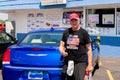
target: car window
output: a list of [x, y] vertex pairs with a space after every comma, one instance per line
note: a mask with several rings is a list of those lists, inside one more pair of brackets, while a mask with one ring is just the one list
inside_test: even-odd
[[32, 44], [36, 45], [43, 44], [48, 44], [46, 45], [51, 44], [55, 44], [55, 45], [59, 44], [60, 41], [62, 36], [62, 33], [31, 33], [33, 34], [28, 34], [20, 43], [21, 45], [25, 45], [23, 44], [27, 45]]
[[2, 39], [3, 37], [4, 42], [11, 42], [12, 40], [12, 38], [8, 35], [4, 33], [1, 33]]
[[4, 43], [4, 40], [1, 34], [0, 35], [0, 43]]

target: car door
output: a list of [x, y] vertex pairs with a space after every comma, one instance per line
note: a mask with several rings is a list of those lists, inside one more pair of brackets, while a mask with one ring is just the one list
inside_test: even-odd
[[2, 32], [0, 34], [0, 49], [1, 53], [3, 53], [7, 47], [15, 43], [14, 42], [14, 41], [12, 37], [6, 33]]
[[4, 52], [7, 48], [7, 47], [16, 43], [17, 43], [17, 40], [11, 36], [7, 33], [3, 32], [0, 32], [0, 70], [2, 66], [2, 57]]
[[0, 63], [2, 60], [2, 55], [4, 52], [7, 46], [5, 43], [4, 39], [2, 35], [3, 32], [0, 32]]
[[0, 33], [0, 54], [2, 54], [4, 50], [4, 48], [7, 46], [5, 45], [4, 44], [4, 40], [2, 36], [2, 33]]

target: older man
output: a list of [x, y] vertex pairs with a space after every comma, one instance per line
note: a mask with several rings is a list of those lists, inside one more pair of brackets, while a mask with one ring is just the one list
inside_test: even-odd
[[[61, 79], [62, 80], [66, 80], [67, 77], [67, 80], [84, 80], [84, 77], [85, 71], [90, 71], [90, 73], [93, 69], [92, 62], [92, 55], [91, 42], [89, 34], [88, 35], [87, 31], [80, 27], [80, 22], [79, 15], [77, 13], [73, 13], [69, 15], [70, 22], [71, 26], [71, 28], [66, 29], [63, 34], [62, 40], [61, 40], [59, 48], [60, 52], [63, 56], [65, 58], [64, 63]], [[87, 58], [88, 55], [88, 60]], [[86, 61], [87, 59], [88, 61]], [[85, 63], [87, 62], [87, 64]]]

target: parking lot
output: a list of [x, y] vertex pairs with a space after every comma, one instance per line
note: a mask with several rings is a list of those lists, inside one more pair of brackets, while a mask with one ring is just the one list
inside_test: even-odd
[[120, 75], [119, 77], [120, 73], [120, 69], [119, 65], [120, 67], [119, 61], [120, 63], [120, 58], [106, 57], [101, 57], [100, 60], [100, 66], [99, 70], [96, 71], [94, 76], [93, 79], [94, 80], [116, 80], [120, 79]]
[[116, 80], [120, 79], [120, 75], [119, 77], [120, 73], [120, 69], [119, 65], [120, 67], [119, 61], [120, 63], [120, 55], [119, 50], [120, 52], [120, 47], [114, 46], [105, 45], [101, 45], [100, 47], [101, 51], [101, 52], [100, 56], [101, 54], [100, 61], [100, 69], [95, 72], [95, 74], [93, 78], [93, 80]]

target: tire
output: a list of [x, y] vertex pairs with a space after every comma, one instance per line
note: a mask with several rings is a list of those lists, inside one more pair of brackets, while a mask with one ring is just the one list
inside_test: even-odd
[[99, 69], [99, 62], [97, 62], [94, 68], [97, 69]]
[[93, 77], [95, 72], [98, 68], [99, 70], [99, 63], [97, 62], [92, 73], [92, 75]]

